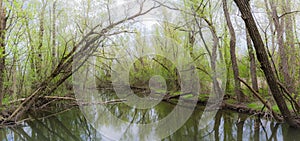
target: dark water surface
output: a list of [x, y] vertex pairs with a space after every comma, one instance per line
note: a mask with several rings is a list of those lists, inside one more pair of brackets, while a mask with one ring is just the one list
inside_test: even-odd
[[[210, 140], [222, 141], [243, 140], [263, 140], [281, 141], [300, 140], [300, 130], [290, 128], [285, 124], [277, 124], [274, 122], [263, 119], [258, 119], [255, 117], [236, 113], [229, 111], [219, 111], [215, 117], [205, 129], [199, 129], [198, 123], [202, 113], [203, 107], [198, 106], [188, 121], [178, 131], [163, 140], [173, 141], [173, 140], [177, 141]], [[25, 122], [24, 126], [20, 127], [0, 129], [0, 141], [18, 141], [22, 140], [31, 141], [40, 141], [49, 140], [54, 141], [63, 140], [67, 141], [76, 140], [85, 140], [83, 141], [95, 140], [99, 141], [110, 140], [93, 128], [87, 121], [79, 108], [74, 108], [60, 114], [43, 119], [39, 119]], [[128, 109], [131, 109], [121, 104], [110, 104], [110, 111], [120, 118], [125, 120], [127, 119], [137, 123], [148, 123], [162, 118], [168, 114], [175, 106], [171, 104], [163, 102], [151, 109], [137, 111]], [[51, 114], [51, 112], [39, 113], [31, 114], [31, 117], [42, 117]], [[132, 136], [127, 136], [125, 140], [137, 140], [142, 137]], [[117, 130], [118, 126], [116, 123], [111, 123], [107, 122], [105, 126], [114, 126]], [[112, 135], [115, 128], [112, 128]]]

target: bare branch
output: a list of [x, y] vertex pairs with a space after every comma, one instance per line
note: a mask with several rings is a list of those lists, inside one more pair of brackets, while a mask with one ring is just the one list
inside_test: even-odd
[[291, 12], [287, 12], [283, 14], [278, 17], [279, 19], [285, 16], [296, 13], [300, 13], [300, 11], [289, 11]]

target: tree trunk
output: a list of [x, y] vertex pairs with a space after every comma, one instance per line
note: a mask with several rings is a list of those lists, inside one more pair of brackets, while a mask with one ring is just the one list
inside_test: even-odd
[[54, 70], [57, 60], [56, 45], [56, 3], [57, 1], [55, 0], [53, 4], [53, 13], [52, 17], [53, 16], [52, 31], [52, 70]]
[[[269, 23], [270, 21], [270, 32], [273, 33], [275, 32], [274, 25], [271, 21], [273, 21], [272, 14], [272, 13], [268, 5], [268, 0], [264, 0], [266, 12], [267, 12]], [[271, 39], [271, 44], [272, 42], [271, 48], [271, 52], [272, 52], [271, 56], [273, 56], [275, 52], [276, 49], [275, 44], [275, 38], [274, 34], [272, 34]], [[276, 67], [274, 66], [275, 68], [273, 69], [276, 69]]]
[[[230, 49], [226, 44], [223, 46], [224, 50], [224, 58], [226, 66], [226, 88], [225, 93], [228, 94], [232, 93], [231, 90], [232, 92], [231, 88], [232, 88], [230, 81], [231, 83], [231, 77], [230, 77], [232, 69], [231, 71], [230, 67], [231, 68], [230, 58], [228, 50], [230, 50]], [[227, 28], [225, 28], [224, 35], [224, 42], [227, 42], [228, 38], [228, 33]]]
[[250, 73], [252, 85], [252, 88], [257, 92], [259, 92], [258, 83], [256, 69], [256, 63], [255, 56], [252, 44], [251, 38], [249, 34], [248, 30], [246, 30], [246, 38], [248, 51], [250, 62]]
[[45, 11], [46, 5], [43, 0], [43, 6], [41, 10], [40, 17], [39, 30], [38, 43], [36, 63], [36, 69], [37, 77], [38, 79], [42, 78], [42, 72], [41, 72], [43, 64], [42, 66], [43, 59], [42, 52], [42, 51], [44, 36], [44, 23]]
[[17, 85], [17, 81], [18, 77], [17, 72], [18, 74], [17, 69], [17, 59], [18, 59], [16, 54], [18, 53], [14, 53], [13, 57], [13, 61], [11, 71], [12, 83], [11, 90], [13, 99], [17, 99], [17, 94], [18, 90]]
[[258, 86], [257, 76], [256, 69], [256, 64], [254, 52], [252, 44], [251, 38], [248, 32], [249, 31], [246, 31], [246, 35], [247, 43], [248, 50], [250, 61], [250, 72], [252, 84], [253, 89], [257, 92], [259, 91]]
[[[285, 33], [286, 41], [285, 46], [284, 44], [285, 49], [289, 55], [288, 57], [289, 59], [289, 72], [290, 76], [294, 76], [295, 74], [295, 69], [294, 65], [296, 62], [296, 52], [294, 42], [295, 42], [294, 38], [293, 25], [293, 20], [292, 15], [286, 15], [284, 16], [285, 26]], [[291, 93], [295, 93], [295, 82], [293, 77], [290, 77], [290, 80], [288, 80], [287, 88]], [[291, 12], [291, 5], [290, 0], [286, 0], [285, 4], [283, 5], [284, 7], [284, 12], [286, 13]]]
[[232, 67], [234, 75], [235, 88], [235, 92], [237, 96], [239, 102], [244, 102], [245, 98], [245, 97], [241, 90], [241, 86], [240, 82], [238, 78], [239, 78], [239, 71], [236, 56], [236, 38], [235, 31], [232, 24], [228, 10], [227, 5], [227, 0], [222, 0], [223, 2], [223, 9], [226, 20], [230, 35], [230, 52]]
[[276, 6], [273, 1], [269, 2], [271, 3], [272, 16], [277, 34], [277, 41], [279, 49], [280, 61], [280, 65], [279, 70], [282, 75], [283, 75], [284, 83], [287, 87], [290, 92], [294, 92], [293, 82], [290, 74], [289, 71], [288, 59], [287, 50], [285, 47], [284, 42], [284, 24], [285, 20], [282, 18], [283, 19], [279, 19], [278, 12], [277, 14]]
[[4, 95], [4, 82], [5, 64], [5, 41], [6, 25], [7, 19], [6, 14], [6, 10], [5, 8], [2, 0], [0, 0], [0, 106], [2, 106], [2, 103]]
[[283, 94], [280, 90], [278, 85], [277, 84], [277, 80], [273, 71], [272, 70], [264, 44], [262, 39], [259, 33], [259, 31], [252, 14], [250, 8], [249, 1], [247, 0], [234, 0], [240, 11], [243, 19], [249, 32], [249, 34], [253, 42], [256, 52], [257, 58], [261, 65], [261, 69], [262, 69], [267, 80], [267, 82], [269, 86], [273, 96], [276, 102], [283, 117], [288, 124], [293, 127], [300, 127], [300, 124], [293, 118], [291, 113], [288, 108], [284, 98]]
[[210, 60], [211, 67], [212, 71], [213, 89], [213, 93], [214, 93], [217, 99], [223, 96], [223, 91], [222, 91], [218, 81], [217, 78], [217, 69], [216, 65], [217, 61], [217, 51], [219, 42], [219, 38], [218, 38], [216, 30], [211, 20], [207, 19], [206, 17], [202, 17], [202, 18], [206, 23], [208, 26], [213, 38], [213, 44], [212, 51], [210, 51], [207, 44], [206, 43], [202, 32], [200, 23], [196, 17], [194, 17], [196, 22], [199, 29], [199, 31], [198, 32], [204, 44], [205, 48], [208, 53]]
[[211, 54], [211, 60], [210, 60], [213, 76], [212, 75], [213, 79], [213, 90], [217, 99], [221, 98], [223, 96], [223, 92], [222, 91], [219, 83], [217, 79], [217, 65], [216, 67], [217, 59], [217, 50], [219, 42], [219, 41], [216, 30], [213, 24], [206, 19], [206, 23], [209, 25], [211, 33], [212, 33], [213, 39], [213, 46]]

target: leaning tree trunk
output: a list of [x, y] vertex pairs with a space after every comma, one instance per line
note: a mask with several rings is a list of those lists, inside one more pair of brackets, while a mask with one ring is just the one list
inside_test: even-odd
[[276, 102], [283, 117], [288, 124], [293, 127], [297, 127], [300, 128], [300, 123], [295, 120], [292, 115], [288, 108], [284, 98], [283, 94], [280, 90], [277, 84], [277, 80], [273, 71], [271, 67], [265, 47], [257, 26], [254, 19], [250, 9], [250, 5], [248, 0], [234, 0], [240, 11], [243, 19], [249, 32], [251, 38], [253, 42], [256, 52], [257, 58], [261, 65], [261, 69], [262, 69], [267, 80], [267, 82], [271, 90], [273, 96]]
[[[5, 124], [10, 122], [19, 120], [30, 108], [34, 107], [36, 102], [38, 102], [38, 98], [44, 96], [52, 94], [55, 90], [69, 78], [71, 77], [73, 73], [80, 69], [83, 64], [86, 63], [92, 53], [96, 51], [100, 43], [104, 41], [105, 38], [107, 38], [107, 34], [115, 27], [121, 24], [134, 19], [140, 16], [144, 15], [148, 13], [158, 6], [154, 6], [144, 11], [141, 7], [140, 11], [129, 17], [124, 18], [101, 29], [100, 28], [98, 32], [94, 31], [100, 26], [95, 26], [91, 31], [84, 36], [82, 38], [78, 43], [74, 45], [69, 53], [64, 55], [64, 57], [60, 60], [58, 64], [49, 76], [44, 79], [32, 93], [32, 94], [23, 101], [9, 117], [3, 120], [0, 124]], [[72, 64], [79, 64], [75, 66]], [[64, 46], [67, 47], [69, 46]]]
[[259, 91], [258, 84], [257, 75], [256, 68], [256, 64], [255, 55], [252, 44], [251, 38], [249, 34], [248, 30], [246, 30], [246, 39], [248, 51], [250, 63], [250, 73], [252, 85], [253, 89], [257, 92]]
[[235, 88], [235, 92], [237, 96], [239, 102], [243, 102], [245, 99], [245, 97], [241, 90], [241, 86], [240, 82], [238, 78], [239, 78], [239, 72], [236, 55], [236, 38], [235, 31], [232, 24], [229, 14], [227, 6], [227, 0], [223, 0], [223, 9], [226, 20], [230, 35], [230, 52], [232, 67], [234, 75]]

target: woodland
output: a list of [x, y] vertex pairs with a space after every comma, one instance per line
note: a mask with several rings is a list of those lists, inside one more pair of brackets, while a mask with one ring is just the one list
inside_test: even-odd
[[[179, 93], [181, 87], [181, 81], [178, 68], [167, 58], [157, 55], [141, 57], [135, 57], [140, 52], [148, 52], [143, 48], [150, 45], [154, 48], [162, 48], [164, 42], [176, 43], [191, 57], [194, 64], [193, 69], [199, 79], [199, 88], [198, 104], [205, 105], [212, 92], [221, 95], [220, 108], [267, 118], [282, 123], [287, 123], [290, 127], [300, 128], [300, 26], [300, 9], [300, 2], [295, 0], [160, 0], [64, 0], [0, 0], [0, 123], [1, 127], [21, 124], [27, 117], [26, 113], [60, 105], [76, 106], [82, 104], [93, 104], [77, 102], [74, 92], [74, 74], [84, 67], [93, 66], [96, 72], [94, 76], [97, 89], [113, 89], [114, 79], [112, 73], [114, 69], [113, 64], [120, 61], [126, 62], [128, 55], [136, 60], [131, 66], [129, 72], [130, 87], [139, 92], [149, 92], [148, 82], [153, 75], [161, 75], [165, 80], [167, 91], [160, 93], [167, 93], [163, 100], [167, 102], [183, 97], [188, 97], [194, 93]], [[126, 47], [128, 51], [118, 57], [118, 52]], [[146, 37], [151, 34], [157, 38], [150, 39]], [[182, 57], [181, 62], [188, 61]], [[176, 50], [168, 51], [177, 54]], [[134, 44], [129, 48], [129, 42]], [[121, 102], [117, 100], [107, 102]], [[94, 61], [88, 60], [94, 57]]]

